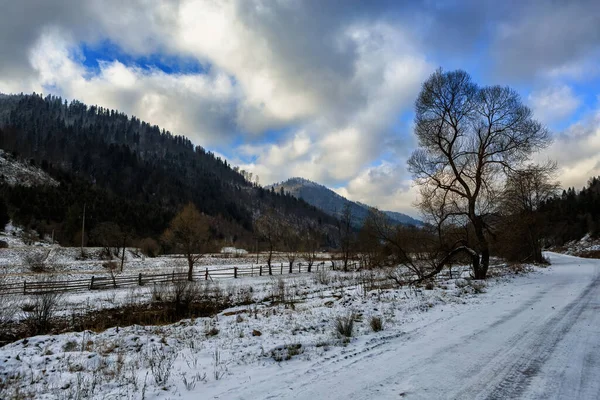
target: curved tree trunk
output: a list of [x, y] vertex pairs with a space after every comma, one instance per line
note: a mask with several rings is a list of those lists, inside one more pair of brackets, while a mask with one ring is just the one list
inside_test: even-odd
[[[437, 264], [433, 270], [426, 274], [422, 274], [415, 280], [407, 283], [412, 284], [424, 281], [430, 279], [434, 277], [442, 271], [445, 265], [453, 259], [457, 254], [464, 253], [470, 256], [475, 270], [480, 270], [480, 257], [478, 253], [472, 249], [466, 246], [459, 246], [448, 252]], [[392, 277], [397, 283], [402, 284], [403, 283]]]

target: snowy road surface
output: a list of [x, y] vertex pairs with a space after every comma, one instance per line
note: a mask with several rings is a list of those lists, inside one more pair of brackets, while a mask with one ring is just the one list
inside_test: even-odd
[[353, 347], [345, 355], [306, 362], [290, 362], [275, 366], [257, 367], [239, 379], [237, 386], [207, 388], [207, 398], [238, 399], [486, 399], [600, 399], [600, 260], [589, 260], [549, 253], [553, 265], [549, 270], [516, 279], [506, 284], [494, 286], [482, 296], [480, 302], [444, 312], [443, 307], [430, 311], [424, 320], [405, 325], [402, 331], [389, 331], [387, 335]]

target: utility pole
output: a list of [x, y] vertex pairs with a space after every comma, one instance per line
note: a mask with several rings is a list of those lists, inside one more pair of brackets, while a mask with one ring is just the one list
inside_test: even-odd
[[81, 246], [81, 254], [82, 258], [84, 255], [84, 251], [83, 249], [84, 245], [84, 241], [85, 223], [85, 217], [86, 207], [86, 203], [84, 203], [83, 211], [82, 226]]

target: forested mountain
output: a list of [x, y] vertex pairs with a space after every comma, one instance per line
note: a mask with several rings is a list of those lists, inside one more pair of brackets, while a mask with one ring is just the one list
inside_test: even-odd
[[543, 204], [540, 208], [547, 222], [546, 237], [554, 244], [561, 245], [572, 240], [578, 240], [588, 233], [595, 237], [600, 237], [600, 177], [592, 177], [581, 191], [577, 192], [574, 188], [570, 188], [562, 192], [562, 194], [551, 199]]
[[184, 204], [191, 201], [203, 212], [215, 218], [216, 235], [233, 242], [252, 233], [254, 218], [266, 208], [274, 208], [282, 218], [297, 219], [316, 224], [334, 224], [333, 219], [314, 207], [291, 196], [282, 196], [250, 182], [251, 174], [239, 170], [200, 146], [194, 146], [191, 141], [117, 111], [95, 106], [88, 106], [78, 101], [67, 102], [59, 97], [34, 95], [0, 95], [0, 148], [42, 169], [59, 182], [58, 186], [29, 187], [2, 185], [2, 193], [16, 221], [42, 231], [55, 230], [56, 236], [65, 244], [73, 242], [80, 226], [83, 206], [87, 206], [86, 223], [90, 229], [99, 222], [110, 221], [118, 223], [139, 237], [160, 235], [176, 211]]
[[[351, 201], [322, 185], [303, 178], [295, 177], [283, 182], [272, 185], [276, 192], [290, 194], [305, 201], [310, 204], [337, 218], [340, 217], [344, 207], [349, 206], [352, 216], [353, 225], [358, 228], [362, 225], [369, 212], [370, 206], [359, 202], [355, 202]], [[422, 222], [400, 212], [383, 211], [391, 220], [399, 224], [421, 226]]]

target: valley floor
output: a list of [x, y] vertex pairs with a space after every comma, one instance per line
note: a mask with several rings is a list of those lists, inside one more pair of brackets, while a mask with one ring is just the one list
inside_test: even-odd
[[[213, 319], [199, 319], [161, 327], [129, 327], [97, 333], [87, 332], [29, 338], [0, 348], [0, 382], [4, 382], [5, 396], [31, 391], [39, 398], [252, 399], [447, 399], [600, 399], [600, 268], [600, 261], [549, 253], [553, 266], [525, 275], [492, 279], [484, 293], [476, 294], [459, 284], [414, 294], [397, 290], [366, 294], [348, 289], [323, 289], [293, 308], [281, 306], [251, 306], [228, 310]], [[333, 324], [335, 318], [351, 310], [357, 313], [355, 336], [348, 343], [334, 334]], [[367, 321], [373, 314], [384, 318], [384, 331], [373, 333]], [[218, 329], [214, 335], [210, 334], [211, 327]]]

